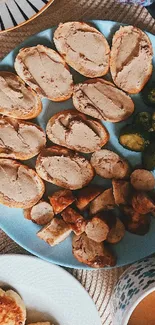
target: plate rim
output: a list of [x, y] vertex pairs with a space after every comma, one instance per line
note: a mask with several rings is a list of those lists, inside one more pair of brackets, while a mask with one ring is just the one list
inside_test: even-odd
[[17, 25], [18, 26], [12, 26], [14, 27], [7, 28], [3, 30], [0, 30], [0, 35], [1, 35], [9, 31], [11, 31], [16, 30], [16, 29], [25, 25], [29, 23], [43, 13], [55, 0], [48, 0], [50, 1], [46, 4], [44, 4], [42, 8], [36, 13], [27, 20], [25, 20]]
[[[13, 266], [14, 270], [17, 262], [17, 260], [19, 260], [19, 264], [23, 259], [23, 266], [25, 260], [31, 265], [31, 269], [32, 267], [34, 272], [35, 272], [35, 268], [33, 266], [33, 262], [34, 264], [36, 260], [39, 263], [46, 265], [50, 268], [51, 268], [51, 272], [57, 270], [62, 274], [62, 279], [63, 277], [63, 275], [69, 279], [69, 283], [71, 278], [72, 284], [74, 281], [75, 286], [78, 287], [81, 292], [81, 294], [85, 295], [86, 298], [89, 303], [94, 309], [94, 311], [96, 314], [96, 319], [98, 315], [98, 324], [99, 325], [100, 324], [101, 325], [101, 318], [99, 312], [95, 303], [93, 300], [93, 299], [85, 288], [80, 281], [76, 278], [69, 272], [65, 269], [61, 267], [58, 265], [50, 263], [49, 262], [39, 258], [38, 257], [24, 254], [3, 254], [1, 255], [0, 256], [0, 262], [4, 260], [8, 260], [8, 264], [11, 264], [10, 263], [10, 259], [13, 259], [15, 263]], [[11, 266], [9, 265], [9, 267], [12, 267], [12, 264]], [[15, 290], [17, 289], [15, 288], [14, 288]], [[1, 277], [0, 280], [1, 282]]]

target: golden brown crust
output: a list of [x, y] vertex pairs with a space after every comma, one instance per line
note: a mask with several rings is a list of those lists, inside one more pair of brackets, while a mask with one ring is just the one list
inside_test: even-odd
[[72, 245], [73, 249], [72, 251], [74, 256], [78, 261], [87, 265], [94, 268], [102, 268], [106, 266], [115, 266], [116, 262], [116, 258], [108, 246], [104, 245], [104, 243], [98, 243], [88, 238], [86, 234], [84, 233], [78, 236], [74, 235]]
[[[54, 34], [54, 42], [57, 49], [62, 56], [69, 65], [81, 74], [87, 77], [93, 78], [95, 77], [99, 77], [104, 75], [108, 73], [109, 67], [109, 60], [110, 48], [108, 43], [106, 39], [103, 34], [100, 33], [97, 29], [93, 27], [89, 24], [82, 22], [68, 22], [63, 24], [59, 24], [59, 25]], [[87, 60], [87, 56], [85, 60], [85, 54], [81, 53], [79, 53], [79, 57], [77, 60], [68, 58], [67, 54], [67, 50], [64, 50], [62, 42], [64, 42], [65, 38], [74, 28], [75, 35], [78, 30], [85, 32], [96, 33], [97, 35], [101, 35], [102, 40], [102, 44], [104, 44], [105, 50], [105, 59], [103, 56], [103, 64], [106, 58], [107, 62], [104, 67], [104, 63], [102, 68], [101, 70], [100, 65], [96, 67], [96, 71], [86, 67], [83, 61]], [[62, 37], [62, 34], [64, 27], [68, 29], [67, 35]], [[92, 43], [90, 43], [90, 46], [92, 46]], [[89, 57], [88, 60], [89, 62]], [[91, 63], [91, 58], [90, 61]]]
[[[30, 149], [27, 153], [24, 153], [24, 151], [18, 151], [18, 152], [12, 149], [11, 145], [8, 147], [4, 145], [0, 145], [0, 158], [8, 158], [22, 160], [27, 160], [32, 158], [38, 154], [46, 144], [46, 136], [42, 128], [36, 124], [28, 122], [18, 119], [18, 120], [8, 117], [4, 117], [0, 117], [0, 127], [0, 128], [4, 126], [11, 125], [19, 135], [20, 138], [22, 138], [19, 133], [19, 129], [23, 127], [23, 126], [28, 128], [29, 126], [32, 127], [33, 127], [39, 131], [42, 136], [42, 140], [38, 138], [38, 142], [36, 148], [31, 151]], [[26, 146], [26, 140], [23, 139], [23, 142]], [[1, 124], [1, 121], [2, 122], [4, 123]], [[39, 146], [39, 142], [40, 140], [40, 144]]]
[[125, 235], [125, 227], [124, 225], [119, 218], [116, 218], [116, 224], [113, 226], [108, 234], [106, 241], [111, 244], [115, 244], [121, 241]]
[[[21, 208], [25, 209], [29, 208], [33, 206], [41, 199], [43, 195], [45, 190], [45, 186], [44, 183], [37, 173], [32, 169], [14, 160], [2, 158], [0, 160], [0, 167], [1, 165], [6, 163], [8, 166], [15, 167], [15, 169], [17, 169], [21, 166], [27, 171], [29, 172], [31, 178], [35, 179], [36, 185], [39, 189], [39, 193], [34, 199], [27, 201], [24, 200], [24, 196], [23, 198], [23, 202], [17, 202], [10, 198], [5, 196], [4, 195], [1, 191], [0, 194], [0, 203], [5, 205], [9, 207]], [[8, 178], [8, 187], [9, 185], [10, 180]]]
[[[72, 190], [74, 190], [82, 188], [87, 185], [92, 180], [95, 175], [94, 170], [92, 166], [87, 159], [86, 159], [82, 156], [69, 149], [59, 146], [56, 146], [56, 145], [49, 148], [42, 150], [42, 151], [39, 155], [36, 162], [36, 169], [41, 178], [58, 186], [66, 188]], [[43, 160], [44, 162], [44, 156], [45, 158], [52, 157], [58, 157], [64, 158], [62, 157], [67, 157], [69, 161], [77, 163], [78, 167], [80, 163], [79, 171], [80, 169], [81, 171], [79, 173], [79, 177], [82, 172], [86, 172], [87, 174], [87, 178], [84, 177], [84, 180], [83, 177], [80, 183], [78, 179], [75, 183], [76, 184], [70, 184], [69, 181], [60, 180], [61, 176], [59, 178], [55, 178], [47, 173], [46, 169], [42, 166]], [[54, 167], [55, 169], [59, 166], [55, 165]], [[71, 178], [70, 181], [72, 181]]]
[[56, 215], [60, 213], [75, 201], [75, 197], [73, 195], [72, 191], [67, 189], [63, 189], [65, 190], [60, 190], [56, 192], [53, 193], [49, 198], [51, 204]]
[[16, 109], [6, 110], [6, 108], [2, 107], [0, 102], [0, 114], [18, 119], [28, 120], [36, 117], [41, 113], [42, 109], [42, 103], [38, 95], [29, 87], [25, 84], [25, 83], [20, 77], [13, 73], [5, 71], [1, 71], [0, 73], [3, 77], [11, 75], [9, 76], [11, 76], [15, 79], [29, 91], [34, 97], [36, 101], [36, 104], [30, 111], [26, 112], [25, 107], [23, 110], [16, 108]]
[[[94, 79], [89, 79], [85, 81], [81, 84], [75, 84], [73, 88], [73, 103], [76, 109], [82, 113], [86, 114], [93, 117], [97, 119], [108, 121], [114, 123], [123, 121], [133, 114], [134, 110], [134, 103], [132, 99], [124, 92], [120, 89], [116, 88], [115, 84], [111, 82], [101, 78], [92, 78]], [[108, 85], [113, 87], [118, 93], [118, 98], [117, 102], [119, 102], [121, 93], [123, 97], [126, 96], [122, 100], [122, 105], [119, 103], [119, 105], [115, 103], [118, 107], [119, 108], [118, 113], [120, 113], [116, 116], [111, 114], [108, 115], [108, 111], [104, 111], [104, 104], [102, 111], [101, 108], [97, 106], [97, 102], [95, 105], [95, 101], [92, 101], [87, 95], [86, 97], [88, 102], [87, 105], [80, 102], [82, 98], [78, 99], [77, 93], [82, 87], [82, 85], [89, 84], [93, 84], [95, 85], [96, 83], [100, 83]], [[107, 99], [109, 99], [108, 97], [107, 95]], [[123, 105], [125, 106], [123, 107], [121, 106]], [[116, 98], [117, 100], [117, 95]]]
[[85, 230], [86, 225], [86, 221], [82, 215], [74, 209], [70, 207], [67, 207], [61, 214], [62, 217], [65, 222], [70, 225], [73, 231], [76, 235], [78, 235], [82, 234]]
[[105, 190], [93, 200], [90, 204], [90, 211], [89, 209], [90, 215], [93, 215], [102, 211], [107, 210], [111, 210], [115, 208], [115, 202], [113, 194], [113, 192], [112, 188], [108, 188], [110, 189]]
[[141, 214], [137, 212], [130, 206], [125, 206], [122, 208], [123, 214], [121, 215], [121, 219], [127, 231], [137, 235], [144, 235], [149, 231], [150, 225], [150, 217], [147, 215]]
[[155, 205], [152, 199], [151, 200], [145, 192], [135, 192], [132, 198], [132, 206], [135, 211], [141, 214], [145, 214], [149, 213], [155, 209]]
[[89, 186], [82, 189], [76, 194], [76, 199], [75, 203], [78, 209], [81, 211], [88, 207], [89, 203], [93, 200], [102, 192], [102, 188], [96, 185], [89, 185]]
[[[149, 56], [153, 56], [153, 54], [152, 45], [150, 40], [146, 34], [141, 30], [133, 26], [126, 26], [122, 27], [122, 25], [119, 30], [114, 34], [112, 41], [112, 46], [110, 56], [110, 69], [112, 76], [113, 80], [118, 87], [131, 94], [135, 94], [140, 92], [143, 88], [144, 86], [150, 78], [150, 77], [152, 73], [153, 66], [152, 63], [152, 58], [151, 61]], [[148, 74], [146, 75], [144, 80], [136, 87], [131, 86], [125, 87], [126, 86], [122, 87], [120, 86], [119, 82], [117, 82], [115, 75], [117, 76], [117, 68], [116, 64], [117, 60], [116, 56], [117, 48], [117, 41], [123, 37], [125, 33], [130, 33], [132, 30], [139, 34], [139, 48], [140, 46], [140, 42], [143, 38], [145, 41], [146, 42], [143, 46], [145, 47], [146, 43], [147, 43], [149, 49], [148, 54], [148, 59], [149, 65]], [[132, 54], [132, 51], [129, 57], [129, 58], [131, 62], [132, 58], [130, 58]], [[129, 63], [127, 62], [126, 62], [125, 65]], [[137, 53], [136, 56], [138, 55]], [[122, 66], [121, 69], [123, 68]], [[134, 79], [134, 74], [133, 77]]]
[[113, 189], [113, 193], [116, 205], [125, 205], [129, 204], [129, 203], [131, 199], [131, 186], [129, 182], [127, 181], [121, 180], [117, 180], [113, 179], [112, 182]]
[[[108, 142], [109, 138], [109, 134], [107, 130], [104, 125], [103, 125], [99, 122], [90, 118], [74, 109], [67, 109], [69, 110], [64, 110], [55, 114], [55, 115], [51, 117], [47, 124], [46, 131], [48, 138], [54, 143], [68, 148], [77, 151], [85, 153], [90, 153], [95, 151], [99, 149], [105, 145]], [[90, 147], [91, 143], [89, 141], [89, 148], [87, 142], [85, 145], [84, 141], [84, 137], [82, 140], [83, 142], [83, 146], [79, 143], [74, 145], [69, 144], [69, 141], [66, 141], [66, 135], [69, 135], [70, 132], [73, 136], [72, 124], [73, 122], [77, 122], [83, 124], [90, 128], [89, 129], [93, 131], [98, 138], [98, 141], [100, 138], [100, 143], [97, 144], [96, 147], [92, 146], [92, 148]], [[59, 137], [55, 137], [52, 132], [52, 126], [56, 123], [54, 122], [58, 122], [60, 121], [61, 127], [63, 128], [63, 132], [65, 132], [65, 138], [63, 142], [62, 137], [62, 133], [60, 130], [60, 139]], [[62, 118], [66, 118], [70, 116], [67, 126], [61, 121], [60, 120], [59, 121], [60, 116], [62, 116]]]

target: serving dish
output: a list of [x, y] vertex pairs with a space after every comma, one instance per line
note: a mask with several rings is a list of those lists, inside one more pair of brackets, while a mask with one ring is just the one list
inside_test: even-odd
[[26, 305], [27, 313], [27, 324], [35, 322], [48, 321], [55, 325], [71, 325], [73, 324], [80, 325], [84, 319], [84, 325], [101, 325], [101, 321], [96, 308], [92, 300], [79, 282], [67, 272], [61, 268], [57, 266], [49, 264], [34, 257], [18, 255], [6, 255], [0, 257], [1, 270], [0, 271], [0, 286], [5, 290], [11, 289], [17, 292], [21, 297]]
[[[40, 227], [23, 218], [23, 211], [19, 209], [11, 209], [1, 205], [0, 208], [0, 227], [13, 239], [20, 245], [32, 253], [53, 263], [65, 266], [77, 268], [89, 268], [86, 266], [81, 264], [73, 258], [71, 247], [71, 237], [67, 238], [64, 242], [59, 245], [52, 248], [38, 238], [37, 238], [36, 233]], [[151, 254], [155, 251], [155, 242], [154, 238], [155, 228], [155, 219], [152, 218], [150, 231], [146, 235], [142, 237], [126, 232], [125, 236], [122, 241], [114, 246], [114, 250], [117, 256], [117, 266], [126, 265]], [[15, 58], [20, 48], [28, 46], [33, 46], [38, 44], [42, 44], [54, 48], [53, 37], [54, 28], [51, 28], [33, 36], [20, 45], [7, 56], [0, 64], [0, 70], [14, 71], [13, 67]], [[133, 167], [141, 163], [141, 154], [127, 150], [120, 145], [118, 141], [118, 137], [119, 129], [127, 123], [125, 122], [114, 124], [107, 122], [103, 122], [110, 134], [110, 139], [107, 148], [115, 151], [126, 157]], [[64, 109], [72, 108], [73, 106], [72, 100], [69, 100], [62, 103], [55, 103], [45, 99], [43, 101], [43, 111], [35, 121], [38, 123], [45, 129], [48, 120], [56, 113]], [[108, 21], [92, 21], [96, 28], [102, 32], [111, 44], [112, 35], [120, 26], [120, 24]], [[131, 96], [135, 103], [136, 112], [148, 109], [142, 99], [140, 94]], [[72, 71], [75, 83], [82, 81], [85, 78], [73, 70]], [[109, 181], [96, 177], [95, 176], [94, 183], [99, 184], [109, 185]], [[47, 191], [48, 193], [57, 189], [55, 185], [48, 184]], [[154, 49], [155, 45], [155, 36], [148, 33]], [[35, 162], [31, 160], [28, 164], [33, 167]], [[153, 64], [155, 64], [155, 56], [153, 59]], [[128, 122], [130, 123], [131, 119], [129, 117]], [[152, 79], [155, 77], [153, 72]]]
[[0, 33], [1, 33], [7, 30], [11, 30], [16, 28], [25, 24], [29, 21], [34, 19], [46, 9], [50, 6], [49, 5], [55, 0], [29, 0], [31, 1], [23, 0], [10, 0], [1, 0], [0, 3]]

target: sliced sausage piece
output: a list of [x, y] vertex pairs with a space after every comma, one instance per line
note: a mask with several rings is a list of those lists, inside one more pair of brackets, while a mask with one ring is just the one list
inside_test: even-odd
[[112, 181], [113, 191], [114, 198], [117, 205], [125, 205], [129, 203], [130, 202], [131, 194], [131, 187], [129, 182], [127, 181], [121, 180], [117, 180], [113, 179]]
[[65, 190], [60, 190], [52, 194], [53, 195], [49, 197], [50, 202], [54, 210], [55, 215], [60, 213], [75, 201], [75, 199], [71, 190], [63, 189]]
[[122, 158], [117, 154], [112, 151], [106, 149], [102, 149], [95, 152], [93, 153], [91, 159], [91, 163], [95, 170], [98, 175], [106, 179], [113, 179], [111, 178], [118, 179], [123, 179], [128, 177], [130, 172], [130, 170], [129, 166], [127, 162], [124, 158]]
[[132, 185], [136, 190], [147, 191], [153, 190], [155, 186], [155, 179], [153, 175], [150, 171], [143, 169], [138, 169], [133, 171], [130, 177], [130, 180]]
[[27, 209], [24, 210], [24, 216], [25, 218], [30, 220], [39, 225], [44, 225], [50, 222], [54, 216], [54, 213], [53, 208], [48, 202], [41, 200], [41, 201], [36, 204], [36, 205], [31, 208]]
[[93, 215], [101, 211], [105, 210], [109, 210], [114, 209], [115, 205], [115, 202], [113, 194], [112, 188], [106, 190], [94, 199], [90, 204], [90, 215]]
[[77, 193], [77, 197], [75, 203], [78, 209], [82, 211], [83, 210], [86, 208], [87, 208], [88, 204], [93, 200], [102, 192], [102, 188], [96, 185], [90, 185], [82, 189]]
[[132, 202], [132, 206], [135, 211], [141, 214], [145, 214], [149, 213], [155, 209], [155, 205], [152, 199], [151, 200], [145, 192], [137, 192], [133, 195]]
[[72, 230], [70, 226], [63, 220], [62, 219], [54, 218], [51, 222], [40, 230], [37, 234], [38, 237], [43, 240], [51, 246], [54, 246], [65, 240], [70, 234]]
[[74, 210], [73, 208], [69, 207], [65, 209], [61, 214], [62, 217], [65, 222], [70, 225], [75, 234], [78, 235], [82, 234], [85, 230], [86, 224], [86, 222], [81, 214]]
[[85, 231], [88, 237], [89, 238], [99, 243], [107, 239], [107, 237], [111, 229], [115, 224], [116, 222], [116, 218], [112, 213], [112, 212], [103, 212], [96, 215], [89, 221], [88, 222], [86, 226]]
[[122, 239], [125, 235], [125, 227], [121, 220], [118, 218], [116, 218], [116, 223], [112, 228], [109, 233], [106, 240], [108, 243], [115, 244], [121, 241]]
[[80, 262], [88, 265], [95, 268], [101, 268], [107, 266], [115, 266], [116, 264], [116, 258], [111, 251], [108, 246], [107, 246], [102, 243], [98, 243], [88, 238], [86, 234], [84, 233], [79, 236], [74, 235], [72, 244], [73, 246], [73, 254], [76, 259]]
[[132, 233], [139, 235], [144, 235], [147, 233], [148, 233], [150, 226], [150, 218], [148, 215], [144, 215], [137, 212], [131, 207], [129, 206], [125, 206], [127, 207], [123, 207], [123, 214], [121, 217], [121, 219], [125, 226], [126, 230], [127, 230]]

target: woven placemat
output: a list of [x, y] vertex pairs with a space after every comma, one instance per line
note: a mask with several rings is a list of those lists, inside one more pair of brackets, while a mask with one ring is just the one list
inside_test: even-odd
[[[115, 0], [56, 0], [44, 13], [34, 20], [22, 27], [13, 31], [7, 32], [3, 34], [0, 34], [0, 59], [4, 56], [18, 44], [29, 36], [49, 27], [68, 20], [77, 20], [98, 19], [111, 20], [131, 24], [151, 32], [155, 35], [155, 21], [148, 12], [147, 9], [137, 5], [132, 5], [120, 4]], [[110, 311], [110, 305], [109, 303], [112, 290], [119, 276], [123, 272], [124, 268], [117, 268], [119, 269], [90, 271], [82, 270], [76, 270], [66, 269], [71, 273], [81, 282], [95, 302], [101, 316], [102, 324], [107, 325], [112, 324], [112, 321]], [[10, 239], [8, 237], [4, 232], [0, 231], [0, 254], [14, 253], [21, 254], [29, 254], [21, 248]]]

